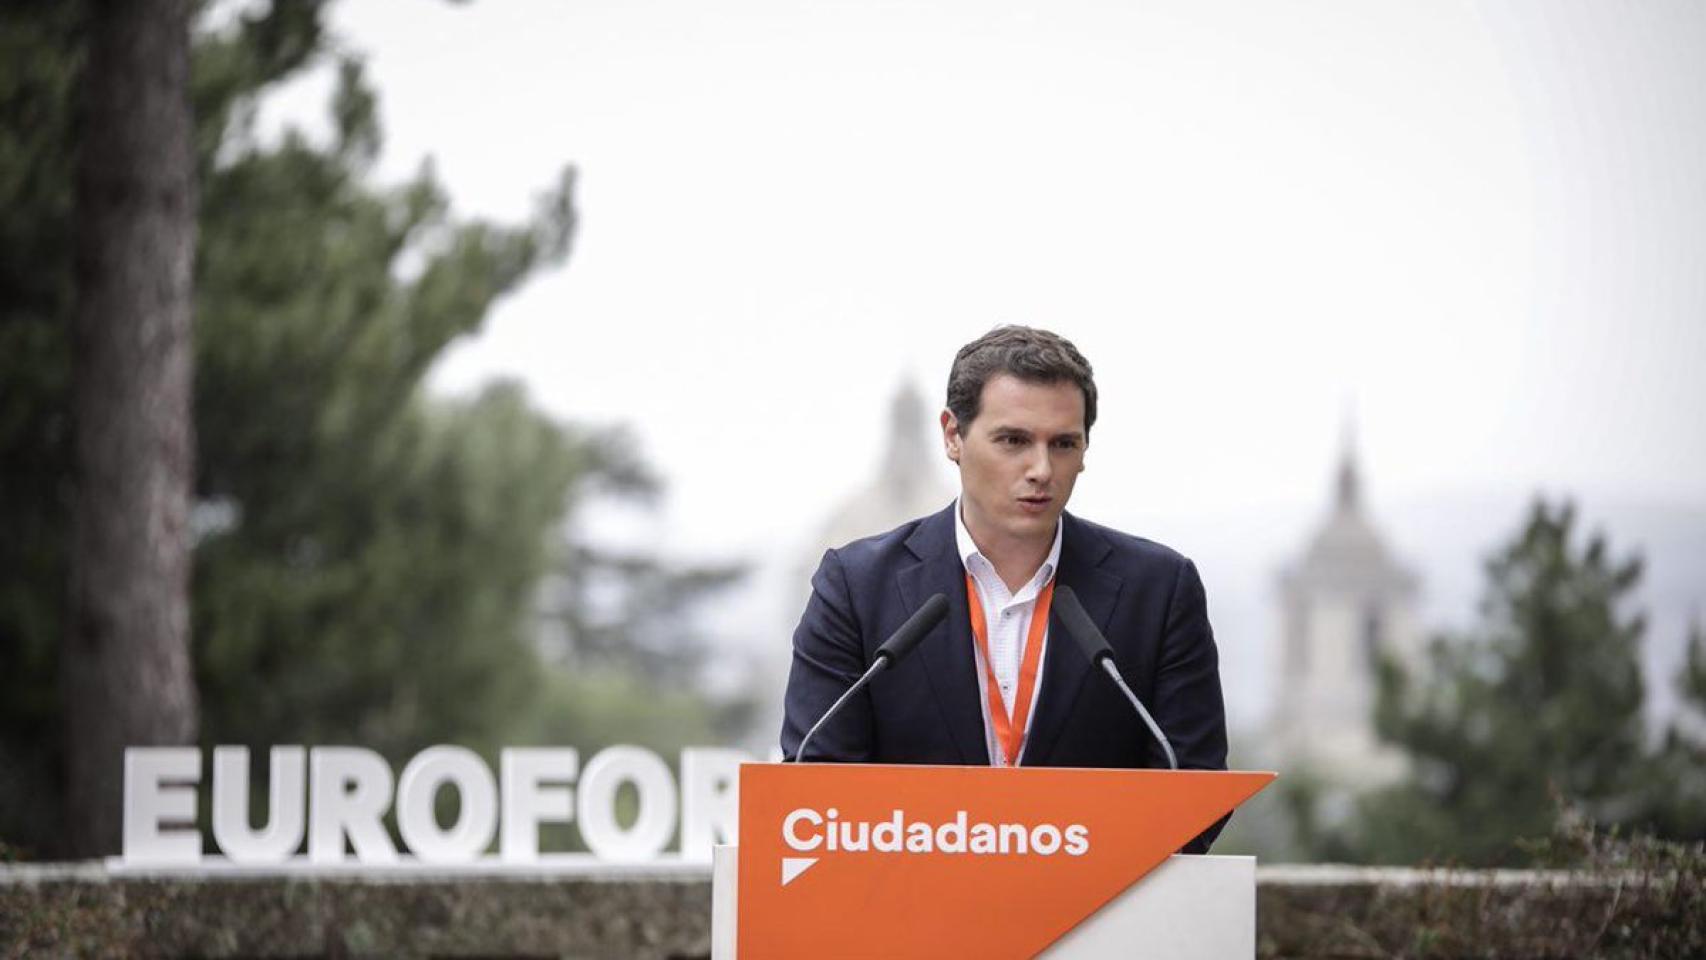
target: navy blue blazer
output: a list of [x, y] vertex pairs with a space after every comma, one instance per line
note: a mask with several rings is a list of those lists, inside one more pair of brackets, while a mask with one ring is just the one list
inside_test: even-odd
[[[888, 763], [989, 764], [962, 563], [955, 540], [954, 505], [940, 512], [826, 552], [812, 580], [812, 593], [793, 638], [793, 658], [785, 696], [781, 747], [791, 759], [809, 728], [867, 669], [878, 646], [935, 592], [947, 595], [950, 612], [907, 659], [880, 674], [811, 740], [806, 759]], [[1063, 516], [1062, 549], [1055, 582], [1071, 587], [1113, 647], [1116, 664], [1173, 745], [1181, 769], [1226, 769], [1227, 743], [1217, 655], [1200, 577], [1193, 563], [1165, 546], [1067, 515]], [[1051, 615], [1044, 667], [1021, 766], [1166, 768], [1165, 755], [1121, 693], [1105, 676], [1092, 676], [1091, 665], [1055, 615]], [[1219, 824], [1187, 848], [1203, 853]]]

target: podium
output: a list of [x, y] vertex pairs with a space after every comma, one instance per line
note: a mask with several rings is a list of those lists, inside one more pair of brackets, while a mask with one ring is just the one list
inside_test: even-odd
[[753, 763], [740, 768], [739, 847], [718, 847], [713, 862], [713, 957], [752, 960], [774, 957], [1252, 957], [1255, 949], [1255, 866], [1253, 858], [1180, 856], [1175, 852], [1274, 778], [1273, 773], [949, 766]]

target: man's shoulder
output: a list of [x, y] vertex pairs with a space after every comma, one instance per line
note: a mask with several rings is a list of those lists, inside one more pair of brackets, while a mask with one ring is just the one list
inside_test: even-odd
[[942, 511], [912, 519], [889, 530], [855, 540], [831, 549], [845, 567], [862, 569], [885, 566], [903, 557], [915, 561], [921, 549], [926, 549], [944, 536], [951, 542], [952, 535], [951, 505]]
[[1078, 538], [1093, 549], [1104, 544], [1109, 554], [1103, 562], [1130, 569], [1177, 571], [1180, 566], [1190, 562], [1186, 556], [1168, 545], [1107, 526], [1067, 513], [1067, 536]]
[[835, 564], [849, 576], [875, 575], [913, 564], [944, 551], [951, 552], [954, 547], [954, 506], [950, 505], [937, 512], [916, 518], [891, 529], [834, 547], [824, 554], [824, 561]]

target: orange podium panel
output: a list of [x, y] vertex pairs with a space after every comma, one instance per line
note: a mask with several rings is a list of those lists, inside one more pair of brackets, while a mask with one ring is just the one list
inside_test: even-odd
[[737, 949], [742, 959], [782, 957], [1028, 957], [1037, 954], [1275, 778], [1272, 772], [1252, 772], [890, 765], [745, 763], [740, 772]]

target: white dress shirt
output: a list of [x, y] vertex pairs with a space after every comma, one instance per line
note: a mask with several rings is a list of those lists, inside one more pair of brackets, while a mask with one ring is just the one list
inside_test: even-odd
[[[1039, 593], [1052, 579], [1057, 568], [1061, 551], [1063, 525], [1058, 520], [1054, 541], [1048, 556], [1026, 584], [1015, 592], [1010, 592], [990, 561], [982, 555], [965, 526], [959, 503], [955, 501], [956, 541], [964, 568], [971, 576], [978, 593], [988, 631], [988, 646], [1001, 699], [1011, 719], [1033, 613]], [[990, 671], [974, 637], [973, 644], [979, 690], [979, 702], [984, 722], [986, 742], [991, 765], [1002, 766], [995, 725], [991, 716], [987, 689]], [[1029, 728], [1035, 717], [1043, 683], [1043, 664], [1048, 632], [1045, 624], [1030, 712], [1026, 719], [1027, 745]]]

